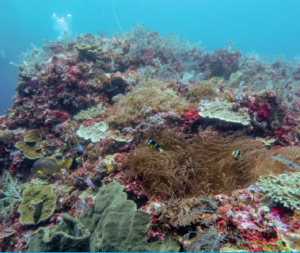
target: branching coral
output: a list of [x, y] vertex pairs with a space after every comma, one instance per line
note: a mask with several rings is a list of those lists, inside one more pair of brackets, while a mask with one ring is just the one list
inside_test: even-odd
[[[169, 89], [165, 89], [165, 84], [161, 81], [150, 79], [152, 80], [144, 81], [140, 82], [138, 86], [129, 94], [121, 99], [114, 105], [109, 113], [110, 119], [114, 121], [119, 124], [125, 124], [130, 122], [135, 119], [143, 116], [143, 108], [147, 107], [151, 109], [157, 109], [160, 111], [170, 111], [170, 110], [183, 112], [191, 107], [190, 103], [184, 99], [176, 96], [176, 94], [173, 90]], [[134, 99], [128, 99], [130, 95], [134, 96]]]
[[[142, 183], [146, 190], [151, 194], [159, 193], [166, 197], [196, 196], [201, 194], [230, 192], [238, 187], [242, 187], [250, 184], [251, 180], [250, 174], [251, 170], [251, 156], [247, 157], [246, 154], [250, 151], [261, 149], [261, 143], [239, 133], [211, 137], [206, 139], [200, 139], [172, 130], [159, 130], [147, 133], [142, 143], [137, 146], [135, 150], [131, 152], [128, 158], [128, 164], [131, 178], [137, 177]], [[148, 147], [145, 142], [146, 139], [157, 141], [164, 152], [159, 152]], [[241, 160], [236, 161], [232, 156], [233, 150], [240, 150], [244, 155]]]

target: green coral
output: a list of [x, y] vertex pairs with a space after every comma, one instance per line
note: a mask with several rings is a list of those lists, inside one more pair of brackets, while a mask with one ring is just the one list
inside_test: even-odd
[[53, 185], [41, 185], [37, 186], [30, 187], [23, 192], [23, 197], [22, 204], [19, 206], [18, 211], [21, 214], [20, 219], [21, 224], [36, 224], [47, 219], [52, 216], [55, 210], [56, 196], [53, 192]]
[[295, 173], [290, 173], [277, 175], [261, 176], [258, 180], [257, 184], [260, 188], [263, 193], [263, 199], [270, 200], [274, 202], [281, 203], [286, 207], [294, 209], [300, 210], [299, 202], [300, 196], [300, 171]]

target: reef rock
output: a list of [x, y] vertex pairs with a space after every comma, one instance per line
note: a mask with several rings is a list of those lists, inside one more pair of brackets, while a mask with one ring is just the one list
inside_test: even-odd
[[84, 227], [78, 218], [74, 218], [64, 212], [62, 221], [57, 225], [50, 227], [42, 227], [38, 229], [38, 234], [31, 239], [27, 252], [85, 252], [89, 251], [90, 231]]
[[231, 103], [227, 101], [214, 101], [216, 102], [206, 103], [204, 104], [199, 107], [200, 111], [199, 114], [201, 117], [213, 119], [218, 119], [222, 122], [226, 124], [233, 124], [231, 123], [240, 124], [246, 126], [250, 124], [250, 117], [248, 113], [245, 109], [241, 108], [236, 108], [234, 107], [234, 103]]

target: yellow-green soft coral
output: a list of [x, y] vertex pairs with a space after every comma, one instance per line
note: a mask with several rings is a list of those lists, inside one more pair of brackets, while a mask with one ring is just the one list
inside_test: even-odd
[[260, 188], [263, 193], [264, 199], [274, 201], [272, 202], [282, 203], [286, 207], [290, 207], [288, 208], [300, 210], [300, 205], [299, 201], [300, 197], [300, 172], [296, 172], [294, 173], [281, 174], [277, 176], [273, 175], [259, 177], [257, 184]]

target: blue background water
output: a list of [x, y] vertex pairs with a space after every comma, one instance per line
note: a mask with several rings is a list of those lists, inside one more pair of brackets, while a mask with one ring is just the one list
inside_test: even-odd
[[[139, 21], [143, 21], [148, 29], [159, 31], [162, 36], [173, 32], [191, 42], [197, 42], [202, 41], [202, 45], [207, 47], [210, 51], [225, 46], [225, 41], [232, 40], [236, 42], [235, 46], [244, 53], [255, 50], [258, 54], [274, 56], [284, 52], [286, 60], [293, 60], [294, 56], [300, 54], [300, 35], [299, 31], [300, 19], [300, 0], [294, 0], [205, 0], [124, 0], [99, 0], [95, 1], [61, 0], [44, 1], [38, 0], [23, 1], [19, 0], [0, 0], [0, 44], [5, 52], [6, 58], [2, 58], [0, 53], [0, 115], [12, 104], [11, 97], [15, 94], [14, 89], [18, 80], [12, 77], [18, 73], [17, 68], [9, 64], [10, 60], [19, 63], [17, 56], [29, 49], [31, 42], [40, 48], [45, 42], [41, 39], [57, 39], [61, 34], [62, 30], [61, 26], [67, 26], [73, 37], [77, 34], [90, 32], [95, 34], [99, 28], [109, 34], [120, 31], [114, 13], [114, 9], [123, 32], [129, 31], [133, 24]], [[64, 17], [66, 22], [60, 22], [53, 18], [54, 12], [59, 18]]]

